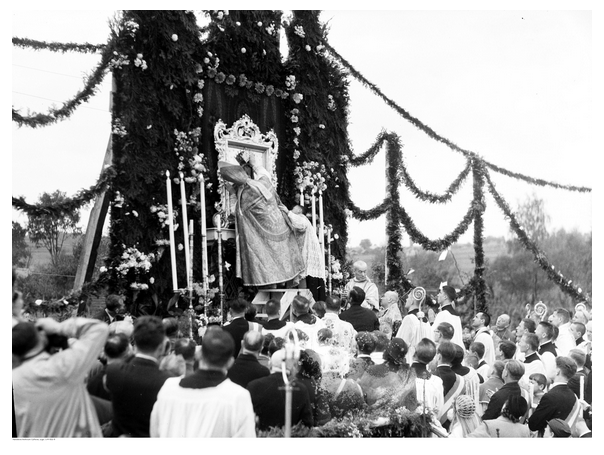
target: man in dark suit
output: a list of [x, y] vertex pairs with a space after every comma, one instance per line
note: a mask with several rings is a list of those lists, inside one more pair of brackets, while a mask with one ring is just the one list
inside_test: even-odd
[[94, 315], [93, 318], [110, 324], [113, 322], [124, 319], [122, 314], [125, 308], [122, 297], [116, 294], [112, 294], [107, 296], [105, 301], [106, 303], [105, 308]]
[[[254, 411], [258, 418], [258, 429], [267, 430], [271, 427], [281, 427], [285, 425], [285, 385], [282, 374], [282, 362], [285, 357], [285, 349], [280, 349], [271, 356], [271, 372], [269, 376], [251, 381], [246, 388], [250, 393], [253, 405]], [[300, 381], [293, 382], [291, 424], [295, 425], [300, 422], [307, 426], [312, 427], [314, 423], [309, 393], [305, 386]], [[288, 376], [293, 379], [296, 367], [292, 367]]]
[[263, 331], [264, 334], [269, 333], [273, 333], [282, 329], [286, 326], [286, 321], [280, 320], [280, 312], [281, 308], [280, 301], [275, 299], [271, 299], [265, 304], [264, 311], [267, 316], [267, 320], [264, 324]]
[[259, 331], [248, 331], [244, 336], [242, 343], [242, 350], [241, 352], [228, 372], [228, 378], [245, 389], [250, 381], [260, 378], [268, 376], [270, 373], [269, 369], [261, 365], [258, 360], [258, 356], [263, 346], [264, 337]]
[[483, 421], [496, 419], [501, 415], [501, 411], [503, 406], [510, 396], [517, 395], [522, 395], [521, 389], [518, 382], [521, 379], [525, 372], [525, 368], [523, 364], [516, 360], [508, 360], [506, 363], [502, 373], [502, 378], [504, 383], [503, 387], [493, 394], [482, 417]]
[[349, 322], [357, 332], [368, 331], [366, 332], [371, 332], [375, 330], [379, 330], [379, 319], [374, 311], [364, 308], [361, 305], [365, 299], [365, 292], [359, 287], [355, 286], [349, 291], [350, 308], [347, 310], [340, 313], [339, 318], [344, 321]]
[[228, 304], [231, 317], [231, 321], [223, 326], [222, 328], [233, 337], [235, 344], [235, 356], [239, 355], [241, 348], [241, 342], [245, 333], [250, 330], [250, 323], [245, 318], [245, 313], [249, 303], [244, 298], [238, 298], [230, 301]]
[[586, 359], [586, 355], [585, 352], [578, 348], [574, 348], [569, 351], [568, 357], [575, 361], [577, 368], [576, 372], [573, 377], [569, 380], [567, 384], [570, 389], [574, 392], [577, 397], [580, 397], [580, 387], [581, 377], [583, 377], [584, 385], [584, 398], [585, 396], [585, 389], [587, 381], [587, 376], [584, 367]]
[[107, 366], [124, 360], [131, 355], [131, 347], [128, 337], [123, 333], [116, 333], [109, 336], [105, 344], [104, 351], [105, 364], [95, 373], [90, 375], [86, 386], [88, 391], [91, 396], [95, 396], [107, 400], [111, 400], [110, 394], [105, 387], [103, 382], [106, 372]]
[[135, 321], [133, 336], [136, 352], [134, 357], [127, 361], [108, 365], [105, 380], [107, 388], [111, 394], [111, 398], [114, 414], [112, 425], [112, 436], [149, 437], [150, 416], [159, 391], [170, 374], [159, 370], [159, 361], [169, 350], [169, 343], [161, 318], [153, 316], [142, 316]]
[[564, 420], [569, 417], [577, 400], [576, 396], [567, 384], [576, 372], [576, 365], [574, 361], [568, 357], [560, 356], [556, 358], [556, 375], [553, 383], [550, 387], [550, 390], [543, 396], [534, 412], [528, 420], [529, 427], [531, 431], [537, 431], [542, 435], [549, 420], [558, 418]]
[[451, 367], [452, 363], [454, 360], [456, 351], [455, 344], [449, 341], [443, 341], [438, 345], [436, 358], [437, 360], [437, 366], [433, 374], [441, 378], [443, 382], [443, 394], [446, 396], [456, 381], [456, 376]]
[[452, 406], [456, 398], [463, 390], [462, 384], [464, 380], [452, 370], [452, 364], [455, 358], [456, 352], [456, 344], [449, 341], [442, 341], [438, 346], [437, 350], [436, 361], [437, 366], [433, 374], [441, 378], [443, 385], [443, 400], [444, 398], [443, 409], [439, 409], [439, 419], [443, 427], [448, 430], [451, 422], [448, 418], [447, 412]]

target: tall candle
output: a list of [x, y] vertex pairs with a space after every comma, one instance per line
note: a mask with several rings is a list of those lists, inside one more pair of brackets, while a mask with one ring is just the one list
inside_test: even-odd
[[188, 230], [189, 232], [187, 209], [187, 203], [185, 187], [184, 176], [182, 172], [179, 173], [180, 181], [181, 203], [182, 212], [183, 228], [183, 241], [185, 253], [185, 259], [187, 279], [187, 290], [191, 287], [189, 272], [191, 264], [189, 250], [187, 246], [188, 241], [189, 237]]
[[328, 249], [326, 262], [327, 266], [328, 280], [328, 292], [331, 297], [332, 291], [332, 280], [331, 276], [332, 272], [331, 259], [331, 229], [329, 226], [327, 229], [327, 241]]
[[300, 200], [299, 205], [302, 207], [304, 207], [304, 200], [303, 189], [300, 189]]
[[176, 264], [175, 243], [174, 237], [173, 218], [172, 192], [171, 185], [170, 176], [170, 172], [166, 171], [167, 202], [168, 208], [168, 216], [169, 236], [170, 246], [171, 264], [173, 287], [174, 292], [178, 289], [177, 278]]
[[208, 254], [206, 236], [207, 227], [206, 220], [205, 186], [205, 180], [203, 174], [200, 174], [200, 181], [201, 225], [202, 251], [202, 278], [204, 297], [207, 295], [208, 279]]
[[323, 203], [322, 192], [320, 189], [319, 193], [319, 197], [318, 201], [319, 205], [319, 242], [321, 249], [321, 250], [323, 257], [325, 256], [324, 235], [324, 226]]
[[311, 204], [312, 222], [313, 230], [316, 234], [316, 200], [314, 192], [314, 190], [311, 196]]
[[189, 287], [190, 295], [192, 291], [193, 275], [193, 266], [192, 262], [194, 246], [194, 221], [190, 219], [189, 224], [189, 257], [191, 258], [190, 263], [190, 267], [188, 271], [189, 281], [190, 285]]

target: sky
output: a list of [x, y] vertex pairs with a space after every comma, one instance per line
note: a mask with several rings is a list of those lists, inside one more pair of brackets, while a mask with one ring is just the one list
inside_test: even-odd
[[[363, 11], [322, 11], [321, 20], [329, 23], [328, 41], [344, 58], [400, 106], [441, 135], [501, 167], [535, 177], [566, 184], [592, 187], [595, 183], [594, 109], [592, 76], [594, 48], [591, 11], [555, 10], [463, 10], [449, 11], [431, 10]], [[96, 95], [68, 120], [37, 129], [12, 125], [12, 194], [33, 203], [43, 193], [58, 189], [71, 195], [94, 184], [98, 178], [110, 134], [109, 94], [111, 83], [108, 75]], [[421, 189], [439, 193], [444, 191], [464, 167], [464, 157], [433, 140], [405, 120], [360, 83], [351, 78], [350, 91], [349, 139], [356, 155], [365, 152], [383, 128], [401, 136], [404, 157], [411, 176]], [[22, 112], [42, 112], [73, 97], [98, 62], [99, 55], [66, 54], [12, 48], [12, 106]], [[12, 35], [45, 41], [105, 43], [109, 36], [108, 22], [114, 10], [12, 11]], [[498, 190], [513, 208], [531, 195], [544, 199], [550, 230], [561, 228], [589, 233], [592, 229], [592, 195], [535, 186], [491, 172], [492, 178]], [[400, 200], [419, 228], [428, 238], [441, 238], [453, 230], [465, 214], [473, 193], [470, 177], [449, 204], [428, 204], [417, 199], [403, 186]], [[350, 170], [351, 195], [357, 206], [368, 209], [383, 201], [385, 184], [383, 150], [372, 164]], [[349, 221], [349, 246], [356, 246], [367, 237], [375, 244], [385, 244], [385, 217], [374, 221]], [[509, 228], [494, 200], [487, 194], [484, 236], [509, 236]], [[472, 242], [472, 226], [459, 242]], [[13, 220], [25, 222], [25, 217], [13, 210]], [[83, 210], [81, 225], [85, 228], [89, 210]], [[404, 235], [405, 247], [410, 240]]]

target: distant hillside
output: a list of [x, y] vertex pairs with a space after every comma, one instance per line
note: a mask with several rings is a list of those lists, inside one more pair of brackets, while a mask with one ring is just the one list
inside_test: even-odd
[[[464, 244], [456, 244], [451, 247], [451, 251], [461, 271], [472, 274], [474, 269], [474, 259], [475, 255], [473, 243], [466, 243]], [[487, 237], [483, 243], [483, 247], [486, 260], [490, 261], [494, 260], [497, 256], [507, 254], [507, 246], [503, 237], [496, 238], [494, 237]], [[348, 248], [348, 259], [353, 261], [360, 260], [366, 261], [370, 269], [374, 261], [374, 254], [375, 246], [372, 250], [364, 251], [360, 246]], [[423, 249], [418, 244], [413, 246], [404, 248], [404, 252], [407, 257], [411, 257]]]
[[[29, 248], [31, 252], [31, 259], [29, 265], [29, 270], [33, 269], [38, 266], [47, 264], [51, 262], [51, 257], [49, 252], [44, 246], [40, 246], [36, 247], [34, 243], [30, 241], [29, 237], [26, 237], [26, 241]], [[65, 240], [63, 245], [62, 252], [66, 254], [71, 254], [73, 250], [73, 247], [76, 243], [79, 237], [80, 236], [68, 236]]]

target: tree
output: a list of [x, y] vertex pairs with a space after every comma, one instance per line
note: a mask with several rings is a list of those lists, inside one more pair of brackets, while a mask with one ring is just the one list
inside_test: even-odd
[[[545, 210], [544, 200], [539, 198], [534, 193], [530, 196], [528, 196], [524, 202], [520, 204], [516, 212], [516, 217], [520, 225], [533, 243], [541, 245], [548, 236], [547, 225], [550, 221], [550, 217]], [[514, 240], [509, 244], [510, 250], [517, 251], [524, 248], [515, 238], [513, 230]]]
[[372, 243], [370, 239], [362, 239], [360, 243], [360, 247], [365, 251], [371, 249], [372, 245]]
[[[51, 264], [57, 266], [59, 260], [64, 242], [67, 236], [71, 234], [80, 234], [81, 230], [77, 225], [80, 219], [79, 211], [76, 209], [58, 214], [51, 212], [41, 215], [28, 215], [29, 222], [27, 228], [30, 238], [37, 246], [42, 245], [48, 250], [51, 256]], [[54, 206], [66, 200], [66, 194], [58, 190], [51, 194], [47, 193], [43, 193], [40, 197], [38, 204], [41, 206]]]
[[17, 222], [12, 221], [12, 265], [15, 267], [26, 267], [31, 257], [31, 252], [27, 245], [26, 238], [27, 230]]
[[[519, 223], [531, 241], [541, 248], [544, 242], [548, 237], [547, 225], [550, 219], [549, 215], [545, 211], [545, 205], [543, 199], [538, 198], [534, 193], [520, 204], [516, 213], [516, 217]], [[525, 267], [525, 273], [530, 283], [530, 301], [535, 303], [540, 290], [547, 286], [546, 283], [547, 279], [541, 271], [540, 267], [525, 254], [525, 248], [516, 238], [513, 231], [514, 238], [509, 242], [508, 247], [513, 254], [520, 253], [522, 257], [521, 261]]]

